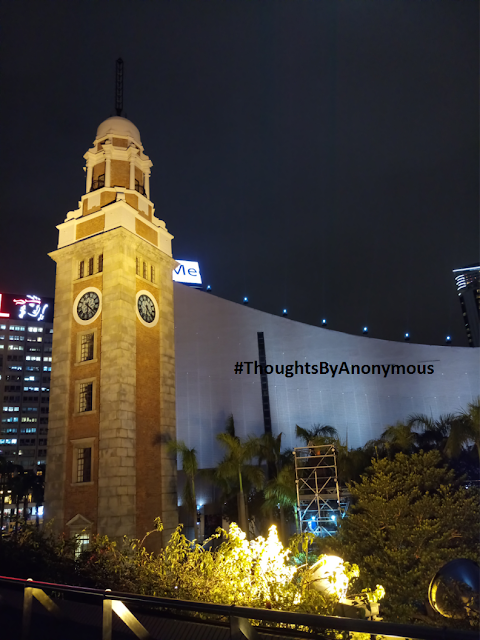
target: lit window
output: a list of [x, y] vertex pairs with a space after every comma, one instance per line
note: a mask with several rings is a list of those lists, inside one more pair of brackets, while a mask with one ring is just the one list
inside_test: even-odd
[[75, 557], [78, 558], [82, 552], [88, 550], [90, 542], [90, 534], [84, 532], [76, 536], [76, 542]]
[[9, 328], [10, 331], [25, 331], [25, 327], [24, 326], [20, 326], [10, 325]]
[[91, 457], [92, 451], [91, 446], [87, 448], [80, 448], [76, 449], [77, 453], [77, 468], [76, 481], [77, 483], [90, 482], [91, 480]]
[[81, 335], [80, 350], [80, 361], [82, 362], [86, 361], [93, 360], [94, 354], [94, 333], [90, 333]]
[[79, 388], [79, 412], [83, 412], [92, 411], [93, 407], [93, 382], [86, 383], [80, 383]]

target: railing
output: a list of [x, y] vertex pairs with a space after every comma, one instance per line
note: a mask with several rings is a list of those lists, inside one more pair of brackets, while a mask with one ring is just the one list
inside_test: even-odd
[[92, 181], [91, 187], [90, 191], [94, 191], [101, 188], [105, 187], [105, 180], [104, 176]]
[[[335, 630], [339, 631], [371, 633], [374, 637], [378, 635], [394, 636], [411, 640], [478, 640], [478, 634], [474, 632], [443, 628], [370, 621], [366, 620], [252, 608], [233, 605], [223, 605], [133, 594], [43, 582], [0, 576], [0, 589], [23, 589], [23, 611], [21, 623], [22, 629], [17, 630], [16, 636], [26, 640], [35, 638], [35, 633], [32, 629], [32, 603], [34, 598], [54, 617], [62, 621], [63, 632], [68, 631], [69, 620], [58, 605], [44, 591], [48, 591], [63, 595], [65, 600], [73, 600], [77, 603], [94, 604], [102, 607], [102, 634], [97, 637], [103, 640], [112, 640], [112, 614], [114, 613], [127, 625], [137, 638], [145, 640], [154, 640], [148, 631], [126, 606], [133, 607], [137, 613], [143, 609], [145, 614], [151, 617], [165, 617], [173, 610], [191, 613], [219, 616], [228, 621], [230, 629], [230, 638], [240, 639], [245, 638], [252, 640], [264, 632], [285, 635], [294, 638], [306, 637], [306, 633], [293, 631], [283, 627], [252, 627], [247, 620], [261, 621], [281, 625], [288, 625], [308, 627], [317, 631]], [[200, 625], [210, 624], [215, 625], [215, 621], [197, 619], [192, 616], [187, 620]], [[6, 611], [5, 601], [1, 610]]]
[[[98, 179], [94, 180], [92, 180], [90, 191], [91, 192], [105, 187], [105, 180], [104, 176], [102, 176]], [[137, 183], [135, 185], [135, 191], [139, 192], [142, 195], [146, 196], [146, 192], [145, 187]]]

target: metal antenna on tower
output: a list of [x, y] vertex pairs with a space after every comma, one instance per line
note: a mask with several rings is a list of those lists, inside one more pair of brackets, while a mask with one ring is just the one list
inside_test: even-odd
[[124, 65], [123, 61], [120, 57], [116, 62], [116, 81], [115, 102], [116, 112], [117, 116], [121, 116], [123, 108], [123, 87], [124, 73], [123, 69]]

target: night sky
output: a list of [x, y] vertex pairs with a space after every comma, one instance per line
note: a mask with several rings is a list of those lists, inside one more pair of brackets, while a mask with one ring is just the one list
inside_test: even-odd
[[124, 115], [138, 126], [146, 152], [152, 160], [151, 194], [158, 215], [173, 235], [174, 258], [199, 261], [205, 286], [211, 284], [214, 294], [238, 302], [247, 294], [253, 307], [279, 315], [285, 306], [292, 319], [316, 325], [327, 317], [329, 328], [359, 335], [366, 324], [370, 336], [399, 341], [408, 330], [414, 342], [442, 344], [449, 333], [455, 345], [467, 345], [452, 270], [479, 260], [478, 177], [478, 0], [196, 0], [88, 2], [16, 2], [3, 3], [1, 14], [1, 135], [0, 292], [54, 294], [55, 267], [47, 253], [57, 248], [57, 228], [85, 191], [84, 154], [92, 144], [98, 124], [114, 113], [115, 60], [121, 56], [125, 63]]

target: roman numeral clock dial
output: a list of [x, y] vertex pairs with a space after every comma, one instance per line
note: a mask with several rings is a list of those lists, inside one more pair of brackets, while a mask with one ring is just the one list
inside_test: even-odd
[[148, 327], [152, 327], [156, 325], [159, 317], [158, 306], [156, 301], [149, 292], [144, 290], [137, 293], [136, 308], [137, 317], [138, 317], [141, 323]]
[[77, 323], [85, 325], [93, 322], [101, 311], [102, 302], [100, 290], [94, 287], [91, 287], [80, 292], [76, 298], [73, 307], [73, 314]]

